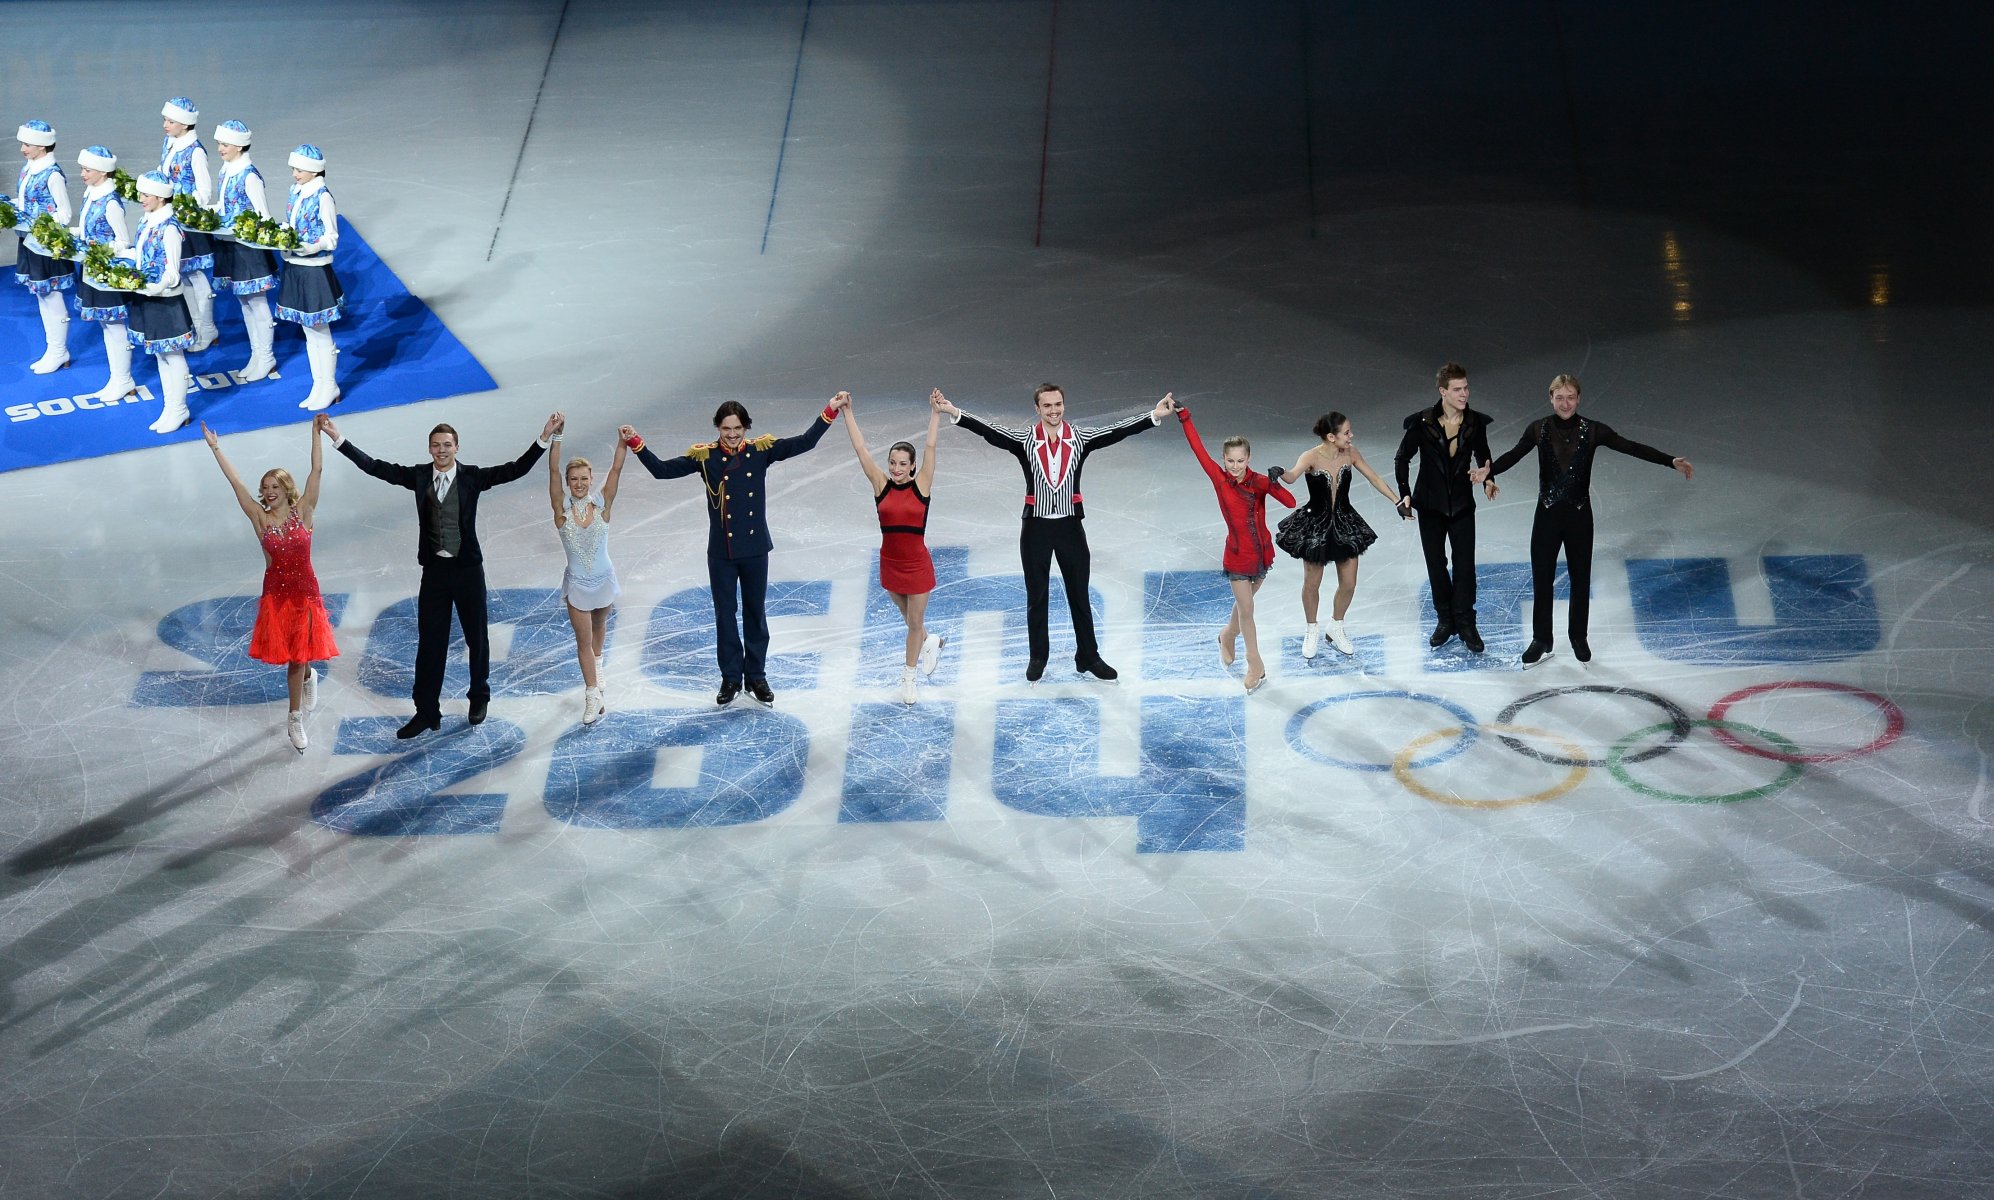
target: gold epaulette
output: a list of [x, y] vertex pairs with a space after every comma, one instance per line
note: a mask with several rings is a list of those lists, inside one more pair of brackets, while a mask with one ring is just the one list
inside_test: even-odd
[[695, 461], [702, 462], [706, 460], [710, 452], [717, 446], [717, 442], [691, 444], [687, 452], [687, 456]]
[[751, 444], [760, 450], [766, 452], [770, 450], [777, 441], [777, 437], [772, 434], [766, 434], [753, 439]]

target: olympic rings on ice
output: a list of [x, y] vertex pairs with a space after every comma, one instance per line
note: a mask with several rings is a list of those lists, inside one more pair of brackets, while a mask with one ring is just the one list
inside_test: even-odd
[[1549, 788], [1533, 793], [1505, 799], [1475, 799], [1427, 788], [1413, 777], [1413, 755], [1427, 743], [1460, 734], [1462, 729], [1448, 728], [1423, 734], [1409, 742], [1395, 757], [1392, 766], [1394, 776], [1408, 791], [1431, 801], [1457, 807], [1477, 809], [1501, 809], [1545, 802], [1563, 795], [1576, 788], [1589, 772], [1580, 747], [1546, 731], [1503, 723], [1487, 726], [1488, 731], [1497, 733], [1505, 744], [1514, 745], [1513, 736], [1519, 734], [1541, 738], [1553, 742], [1569, 752], [1571, 758], [1562, 760], [1533, 755], [1545, 761], [1568, 765], [1570, 769], [1565, 778]]
[[[1849, 685], [1826, 681], [1793, 680], [1755, 685], [1731, 693], [1714, 704], [1708, 714], [1717, 738], [1733, 749], [1756, 756], [1790, 764], [1826, 764], [1873, 753], [1893, 743], [1905, 729], [1905, 716], [1901, 709], [1887, 698]], [[1886, 722], [1885, 731], [1871, 742], [1848, 750], [1802, 755], [1796, 746], [1787, 741], [1784, 753], [1745, 743], [1727, 731], [1723, 720], [1730, 708], [1740, 701], [1771, 692], [1803, 689], [1844, 693], [1868, 701], [1880, 711]]]
[[[1647, 736], [1671, 727], [1671, 723], [1665, 722], [1632, 732], [1621, 738], [1608, 752], [1607, 765], [1616, 780], [1636, 793], [1654, 798], [1689, 803], [1732, 803], [1760, 798], [1787, 787], [1797, 779], [1804, 769], [1800, 761], [1792, 761], [1771, 781], [1757, 787], [1729, 793], [1713, 795], [1671, 792], [1639, 782], [1625, 768], [1625, 749]], [[1763, 729], [1715, 718], [1706, 718], [1690, 722], [1693, 727], [1709, 728], [1728, 744], [1737, 745], [1733, 729], [1784, 748], [1789, 755], [1798, 752], [1798, 746], [1787, 738]]]
[[[1463, 706], [1437, 695], [1394, 689], [1377, 689], [1328, 696], [1298, 710], [1287, 724], [1286, 737], [1293, 750], [1322, 764], [1358, 771], [1391, 773], [1406, 790], [1431, 801], [1463, 808], [1498, 809], [1541, 803], [1572, 792], [1593, 768], [1605, 767], [1616, 781], [1640, 795], [1684, 803], [1733, 803], [1765, 797], [1792, 785], [1808, 765], [1833, 763], [1878, 752], [1900, 738], [1906, 727], [1905, 713], [1888, 698], [1850, 685], [1826, 681], [1794, 680], [1759, 684], [1739, 689], [1715, 702], [1704, 719], [1692, 719], [1680, 705], [1654, 692], [1616, 685], [1579, 685], [1547, 689], [1526, 695], [1503, 708], [1494, 722], [1483, 726]], [[1885, 731], [1867, 743], [1846, 750], [1804, 753], [1792, 739], [1772, 731], [1725, 719], [1736, 704], [1755, 697], [1785, 690], [1813, 690], [1850, 695], [1869, 702], [1884, 719]], [[1386, 762], [1350, 760], [1327, 753], [1302, 737], [1309, 720], [1330, 706], [1358, 700], [1404, 700], [1441, 709], [1454, 723], [1417, 735]], [[1708, 729], [1725, 747], [1785, 765], [1768, 783], [1727, 793], [1709, 795], [1671, 791], [1637, 780], [1628, 767], [1666, 755], [1685, 743], [1695, 729]], [[1476, 799], [1425, 786], [1412, 773], [1459, 756], [1476, 743], [1484, 729], [1517, 754], [1569, 771], [1558, 783], [1541, 791], [1507, 798]], [[1583, 693], [1625, 697], [1650, 703], [1668, 719], [1618, 738], [1600, 759], [1587, 757], [1585, 749], [1561, 734], [1511, 723], [1524, 709], [1555, 697]], [[1554, 753], [1525, 744], [1524, 737], [1546, 742], [1564, 753]], [[1658, 734], [1667, 735], [1658, 744], [1636, 751], [1635, 747]], [[1449, 744], [1420, 757], [1427, 748], [1443, 741]]]
[[1401, 690], [1369, 690], [1332, 695], [1302, 708], [1289, 721], [1286, 732], [1288, 742], [1297, 752], [1324, 764], [1353, 770], [1380, 773], [1396, 769], [1394, 762], [1365, 762], [1339, 758], [1322, 752], [1300, 736], [1310, 717], [1332, 704], [1371, 699], [1402, 699], [1439, 707], [1454, 718], [1457, 723], [1450, 734], [1459, 738], [1455, 744], [1423, 760], [1408, 764], [1411, 770], [1439, 764], [1467, 750], [1479, 738], [1479, 724], [1470, 712], [1454, 702], [1432, 695]]
[[[1670, 737], [1662, 744], [1628, 757], [1625, 761], [1639, 763], [1665, 754], [1688, 739], [1692, 729], [1691, 720], [1686, 711], [1672, 701], [1655, 693], [1627, 687], [1607, 685], [1574, 685], [1543, 690], [1524, 697], [1504, 708], [1496, 718], [1498, 724], [1508, 724], [1526, 707], [1558, 696], [1583, 693], [1623, 696], [1646, 701], [1662, 711], [1669, 719]], [[1550, 755], [1534, 749], [1511, 736], [1501, 734], [1500, 739], [1506, 747], [1526, 756], [1552, 765], [1598, 767], [1607, 766], [1606, 758], [1586, 758], [1581, 750], [1575, 750], [1568, 758]]]

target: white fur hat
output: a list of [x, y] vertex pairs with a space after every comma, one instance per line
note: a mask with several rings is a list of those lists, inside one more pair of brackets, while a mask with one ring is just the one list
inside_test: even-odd
[[218, 143], [241, 147], [251, 145], [252, 133], [241, 121], [231, 120], [214, 127], [214, 140]]
[[18, 141], [22, 144], [41, 146], [54, 146], [57, 142], [57, 134], [47, 121], [39, 120], [31, 120], [18, 127]]
[[107, 173], [115, 170], [117, 162], [116, 156], [106, 147], [99, 145], [93, 145], [83, 150], [79, 155], [77, 161], [79, 166]]
[[183, 96], [169, 99], [162, 107], [161, 115], [183, 125], [193, 126], [199, 122], [199, 109], [191, 99]]
[[308, 143], [300, 145], [289, 154], [289, 166], [296, 169], [323, 174], [326, 169], [325, 153], [317, 146]]
[[157, 171], [152, 171], [140, 176], [136, 183], [137, 191], [143, 195], [150, 195], [164, 199], [172, 196], [174, 191], [172, 182], [165, 176]]

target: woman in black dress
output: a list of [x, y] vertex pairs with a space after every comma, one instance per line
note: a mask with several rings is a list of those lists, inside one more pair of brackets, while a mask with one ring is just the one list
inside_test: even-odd
[[[1307, 625], [1302, 650], [1304, 659], [1314, 659], [1323, 635], [1318, 616], [1320, 586], [1326, 564], [1335, 563], [1338, 579], [1327, 636], [1333, 647], [1347, 656], [1355, 652], [1343, 624], [1356, 585], [1359, 557], [1377, 538], [1375, 531], [1353, 508], [1348, 493], [1353, 467], [1405, 517], [1398, 494], [1378, 476], [1354, 445], [1354, 433], [1348, 417], [1333, 411], [1317, 420], [1312, 430], [1320, 441], [1302, 453], [1285, 479], [1306, 478], [1309, 502], [1278, 524], [1275, 541], [1282, 550], [1303, 562], [1302, 602]], [[1277, 467], [1269, 473], [1277, 480], [1284, 477]]]

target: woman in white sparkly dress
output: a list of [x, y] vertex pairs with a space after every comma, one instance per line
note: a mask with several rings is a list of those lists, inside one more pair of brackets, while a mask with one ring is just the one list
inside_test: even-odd
[[606, 708], [600, 677], [607, 623], [620, 589], [608, 549], [609, 522], [628, 448], [619, 438], [610, 467], [597, 491], [592, 463], [579, 456], [561, 464], [561, 433], [557, 431], [551, 439], [548, 457], [550, 498], [554, 522], [567, 558], [561, 590], [576, 637], [577, 655], [585, 685], [583, 725], [595, 724]]

